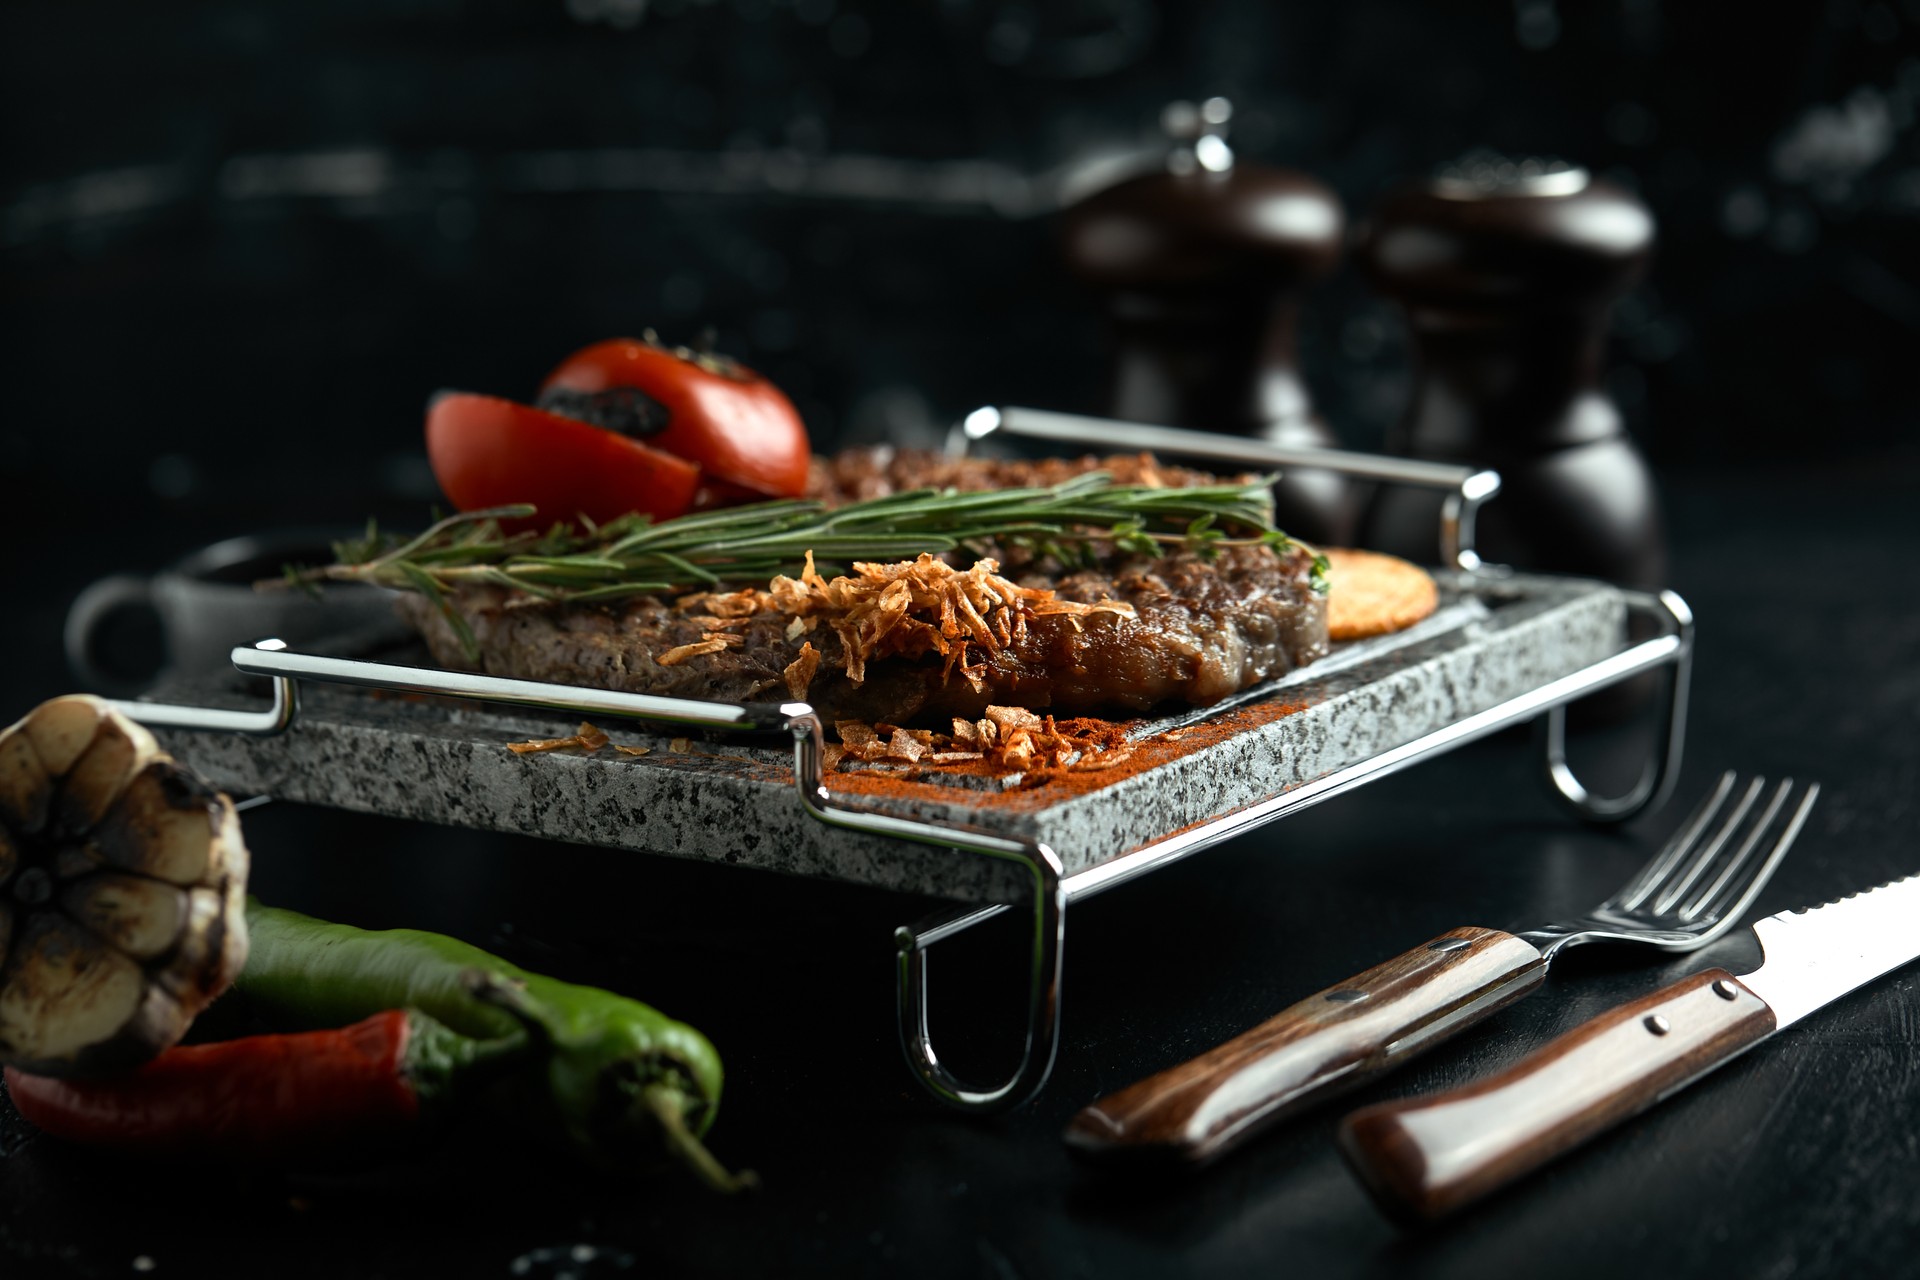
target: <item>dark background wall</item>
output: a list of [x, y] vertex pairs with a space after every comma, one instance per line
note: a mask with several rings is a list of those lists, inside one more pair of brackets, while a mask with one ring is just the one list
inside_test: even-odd
[[[1477, 145], [1570, 157], [1637, 189], [1659, 218], [1661, 243], [1652, 276], [1618, 311], [1611, 388], [1659, 466], [1795, 465], [1811, 451], [1877, 460], [1913, 451], [1914, 343], [1920, 320], [1920, 3], [1769, 5], [1643, 1], [1358, 0], [1354, 3], [952, 0], [356, 0], [149, 4], [14, 0], [0, 11], [0, 354], [11, 401], [0, 422], [9, 581], [30, 596], [36, 669], [71, 591], [97, 572], [154, 566], [199, 541], [264, 523], [417, 520], [434, 496], [418, 446], [421, 404], [442, 385], [522, 395], [574, 345], [651, 325], [677, 340], [713, 323], [722, 347], [771, 373], [799, 402], [820, 443], [924, 435], [982, 401], [1097, 408], [1105, 349], [1096, 308], [1059, 267], [1053, 215], [1063, 200], [1155, 146], [1160, 108], [1173, 97], [1230, 96], [1240, 156], [1312, 171], [1338, 190], [1356, 221], [1391, 186]], [[1348, 268], [1312, 296], [1303, 341], [1308, 381], [1345, 443], [1375, 447], [1404, 403], [1408, 365], [1399, 320]]]

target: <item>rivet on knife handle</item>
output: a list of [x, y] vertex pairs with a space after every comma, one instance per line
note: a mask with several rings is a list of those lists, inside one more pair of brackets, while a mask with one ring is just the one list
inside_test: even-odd
[[1104, 1160], [1192, 1165], [1212, 1159], [1273, 1122], [1311, 1102], [1367, 1080], [1534, 989], [1544, 977], [1545, 962], [1537, 948], [1508, 933], [1472, 927], [1458, 929], [1302, 1001], [1207, 1054], [1142, 1081], [1084, 1108], [1070, 1123], [1064, 1138], [1076, 1153]]
[[1340, 1145], [1350, 1163], [1387, 1214], [1408, 1223], [1433, 1220], [1483, 1196], [1647, 1108], [1768, 1035], [1776, 1025], [1770, 1007], [1723, 969], [1695, 974], [1648, 997], [1612, 1010], [1555, 1040], [1501, 1073], [1449, 1093], [1381, 1104], [1358, 1111], [1341, 1123]]

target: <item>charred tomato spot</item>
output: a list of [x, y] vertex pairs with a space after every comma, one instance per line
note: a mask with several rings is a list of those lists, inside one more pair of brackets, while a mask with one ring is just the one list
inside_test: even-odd
[[639, 439], [660, 434], [670, 425], [672, 414], [666, 406], [638, 388], [622, 386], [593, 392], [586, 392], [557, 387], [545, 391], [537, 402], [537, 407], [547, 412], [569, 417], [626, 437]]

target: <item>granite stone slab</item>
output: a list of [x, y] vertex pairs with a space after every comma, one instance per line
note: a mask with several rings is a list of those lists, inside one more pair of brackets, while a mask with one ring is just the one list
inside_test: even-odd
[[[834, 830], [807, 816], [792, 785], [791, 742], [779, 737], [686, 739], [637, 721], [598, 720], [619, 744], [647, 748], [647, 754], [513, 753], [507, 742], [571, 734], [576, 722], [560, 715], [303, 681], [300, 711], [289, 731], [271, 739], [172, 729], [160, 734], [170, 750], [228, 790], [419, 820], [720, 862], [967, 900], [1004, 900], [1017, 885], [1004, 865], [964, 853]], [[855, 803], [928, 821], [1038, 838], [1055, 849], [1070, 874], [1368, 758], [1592, 664], [1625, 647], [1625, 601], [1613, 587], [1578, 580], [1516, 576], [1464, 589], [1461, 580], [1443, 579], [1442, 610], [1408, 633], [1338, 647], [1332, 656], [1227, 707], [1131, 724], [1137, 769], [1041, 781], [943, 780], [937, 770], [869, 766], [829, 774], [829, 788]], [[239, 707], [264, 696], [236, 675], [157, 688], [155, 701]]]

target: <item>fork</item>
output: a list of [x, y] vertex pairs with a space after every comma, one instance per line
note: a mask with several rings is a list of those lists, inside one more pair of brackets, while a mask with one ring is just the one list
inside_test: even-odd
[[[1632, 943], [1680, 953], [1704, 946], [1734, 926], [1788, 852], [1820, 792], [1817, 782], [1808, 784], [1795, 804], [1793, 780], [1782, 780], [1762, 804], [1766, 780], [1754, 777], [1710, 836], [1705, 834], [1740, 785], [1729, 770], [1660, 850], [1618, 892], [1584, 915], [1514, 933], [1479, 927], [1461, 927], [1307, 999], [1209, 1052], [1095, 1102], [1075, 1115], [1063, 1136], [1074, 1153], [1109, 1163], [1195, 1167], [1218, 1157], [1285, 1116], [1396, 1067], [1541, 986], [1552, 959], [1568, 948], [1594, 942]], [[1779, 838], [1762, 853], [1764, 836], [1787, 813]]]

